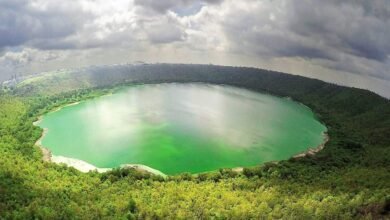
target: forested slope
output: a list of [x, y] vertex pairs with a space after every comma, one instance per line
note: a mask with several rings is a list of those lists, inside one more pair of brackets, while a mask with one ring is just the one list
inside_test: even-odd
[[[208, 65], [187, 65], [157, 64], [153, 65], [123, 65], [88, 68], [47, 74], [27, 80], [0, 96], [0, 218], [86, 219], [107, 218], [180, 218], [184, 219], [205, 218], [257, 219], [262, 218], [312, 219], [325, 218], [389, 218], [390, 204], [390, 101], [369, 91], [343, 87], [312, 79], [252, 68], [227, 67]], [[163, 82], [200, 82], [232, 85], [281, 96], [288, 96], [311, 107], [328, 127], [330, 139], [324, 150], [313, 156], [246, 168], [240, 175], [228, 169], [194, 176], [186, 174], [163, 179], [131, 170], [117, 170], [104, 174], [91, 173], [83, 174], [71, 168], [43, 162], [40, 150], [32, 146], [41, 134], [41, 130], [31, 124], [39, 115], [65, 103], [98, 96], [112, 91], [119, 86], [137, 83], [158, 83]]]

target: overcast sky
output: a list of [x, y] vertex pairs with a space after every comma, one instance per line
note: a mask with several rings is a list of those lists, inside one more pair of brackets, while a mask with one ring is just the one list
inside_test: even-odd
[[13, 73], [28, 73], [98, 64], [124, 63], [137, 61], [181, 63], [208, 63], [239, 66], [252, 66], [298, 74], [356, 87], [368, 88], [390, 98], [390, 0], [384, 0], [231, 0], [119, 0], [115, 1], [99, 0], [0, 0], [0, 81]]

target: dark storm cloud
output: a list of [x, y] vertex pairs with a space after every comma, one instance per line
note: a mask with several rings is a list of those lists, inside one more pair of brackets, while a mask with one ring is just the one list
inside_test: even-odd
[[323, 66], [334, 69], [364, 75], [370, 75], [378, 78], [390, 80], [390, 75], [388, 69], [389, 65], [390, 45], [390, 2], [386, 0], [379, 0], [365, 1], [361, 0], [333, 1], [306, 1], [305, 4], [292, 4], [292, 13], [288, 18], [288, 28], [293, 33], [324, 45], [323, 51], [330, 53], [334, 62], [323, 63]]
[[379, 61], [385, 61], [390, 51], [390, 41], [388, 40], [390, 35], [390, 2], [385, 0], [361, 1], [317, 1], [305, 1], [299, 4], [297, 2], [290, 4], [291, 8], [288, 18], [288, 28], [294, 33], [318, 41], [349, 54]]
[[[390, 51], [390, 1], [384, 0], [377, 0], [369, 1], [357, 0], [337, 1], [305, 0], [277, 1], [265, 0], [253, 5], [254, 9], [249, 11], [248, 8], [229, 10], [222, 22], [222, 27], [231, 44], [234, 51], [251, 51], [259, 56], [272, 58], [279, 57], [299, 57], [307, 59], [320, 59], [325, 61], [321, 65], [334, 69], [357, 73], [362, 73], [360, 62], [371, 62], [369, 66], [382, 65], [388, 66]], [[383, 78], [390, 78], [386, 68], [374, 68], [375, 73], [367, 73]]]
[[[87, 13], [82, 12], [78, 5], [73, 3], [66, 4], [57, 4], [54, 2], [47, 2], [47, 4], [39, 6], [33, 5], [31, 1], [23, 0], [15, 0], [11, 1], [0, 1], [0, 48], [17, 46], [30, 43], [39, 48], [44, 45], [34, 45], [33, 41], [49, 41], [55, 39], [59, 41], [77, 32], [88, 19]], [[64, 45], [58, 44], [59, 50], [65, 47]]]
[[0, 30], [0, 48], [7, 46], [13, 46], [18, 45], [26, 41], [29, 37], [25, 34], [20, 34], [21, 29], [27, 29], [29, 25], [25, 18], [18, 13], [23, 12], [23, 5], [27, 2], [19, 0], [14, 1], [0, 1], [0, 23], [1, 21]]

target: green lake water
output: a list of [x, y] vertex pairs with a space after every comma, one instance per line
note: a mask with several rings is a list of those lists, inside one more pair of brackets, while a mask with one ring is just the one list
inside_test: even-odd
[[57, 111], [46, 114], [39, 126], [50, 129], [41, 144], [51, 150], [54, 155], [79, 159], [101, 168], [117, 167], [123, 164], [143, 164], [168, 174], [176, 174], [182, 172], [196, 173], [224, 168], [230, 168], [256, 165], [269, 161], [286, 159], [311, 147], [317, 146], [323, 142], [323, 133], [327, 129], [315, 117], [312, 111], [303, 105], [290, 100], [233, 87], [202, 84], [155, 84], [129, 87], [109, 96], [105, 96], [85, 101], [77, 105], [69, 106]]

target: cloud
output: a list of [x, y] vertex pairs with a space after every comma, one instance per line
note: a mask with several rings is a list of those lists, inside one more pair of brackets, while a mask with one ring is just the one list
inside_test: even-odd
[[[48, 62], [55, 60], [63, 65], [71, 54], [85, 55], [91, 64], [98, 64], [104, 61], [95, 51], [111, 51], [113, 55], [130, 51], [134, 54], [151, 52], [150, 57], [154, 57], [156, 62], [165, 61], [175, 62], [185, 57], [196, 57], [196, 62], [214, 62], [207, 57], [212, 53], [217, 63], [226, 64], [249, 65], [248, 57], [253, 60], [250, 64], [256, 66], [264, 65], [268, 68], [279, 70], [284, 69], [283, 64], [274, 60], [289, 60], [289, 72], [305, 70], [300, 63], [307, 63], [308, 70], [318, 72], [318, 78], [326, 70], [336, 73], [343, 72], [389, 80], [390, 58], [390, 5], [387, 0], [347, 0], [343, 1], [333, 0], [326, 1], [316, 0], [246, 0], [242, 1], [228, 0], [118, 0], [114, 2], [102, 0], [75, 0], [71, 1], [49, 0], [0, 0], [0, 59], [3, 66], [39, 66], [48, 54], [68, 54], [59, 56]], [[111, 62], [124, 59], [118, 55], [110, 58]], [[23, 51], [38, 57], [37, 59], [23, 55]], [[305, 62], [295, 62], [301, 59]]]
[[54, 39], [61, 40], [77, 32], [91, 16], [80, 8], [82, 7], [76, 2], [48, 1], [41, 0], [37, 1], [17, 0], [15, 1], [2, 1], [0, 4], [0, 48], [16, 46], [27, 44], [40, 48], [42, 46], [33, 42], [35, 41], [39, 42], [48, 40], [49, 41]]
[[182, 7], [186, 7], [192, 5], [201, 3], [210, 4], [218, 4], [222, 2], [224, 0], [201, 0], [203, 1], [195, 0], [157, 0], [159, 1], [151, 0], [134, 0], [134, 4], [137, 6], [140, 6], [146, 9], [149, 9], [154, 11], [158, 13], [164, 13], [174, 8]]
[[184, 27], [180, 24], [180, 23], [175, 17], [171, 15], [172, 16], [164, 16], [163, 18], [150, 21], [143, 24], [143, 28], [148, 38], [152, 44], [160, 44], [169, 43], [177, 41], [181, 41], [185, 40], [186, 35]]
[[262, 1], [235, 1], [229, 0], [216, 7], [208, 7], [204, 13], [212, 24], [206, 24], [198, 29], [205, 29], [205, 26], [218, 24], [219, 31], [218, 35], [225, 36], [224, 43], [225, 49], [231, 53], [238, 53], [256, 56], [262, 59], [270, 59], [287, 57], [307, 59], [328, 68], [362, 74], [361, 63], [370, 63], [371, 71], [365, 68], [366, 74], [383, 78], [389, 78], [389, 73], [383, 68], [389, 60], [390, 50], [390, 42], [388, 38], [390, 34], [390, 4], [385, 1], [331, 1], [309, 0], [301, 1], [295, 0], [285, 1], [281, 0], [277, 1], [266, 0]]
[[390, 42], [387, 40], [390, 35], [390, 3], [381, 0], [365, 1], [318, 1], [307, 1], [303, 4], [291, 4], [291, 13], [286, 17], [290, 20], [288, 24], [291, 31], [297, 34], [311, 38], [340, 50], [345, 53], [380, 61], [386, 60], [390, 50]]

